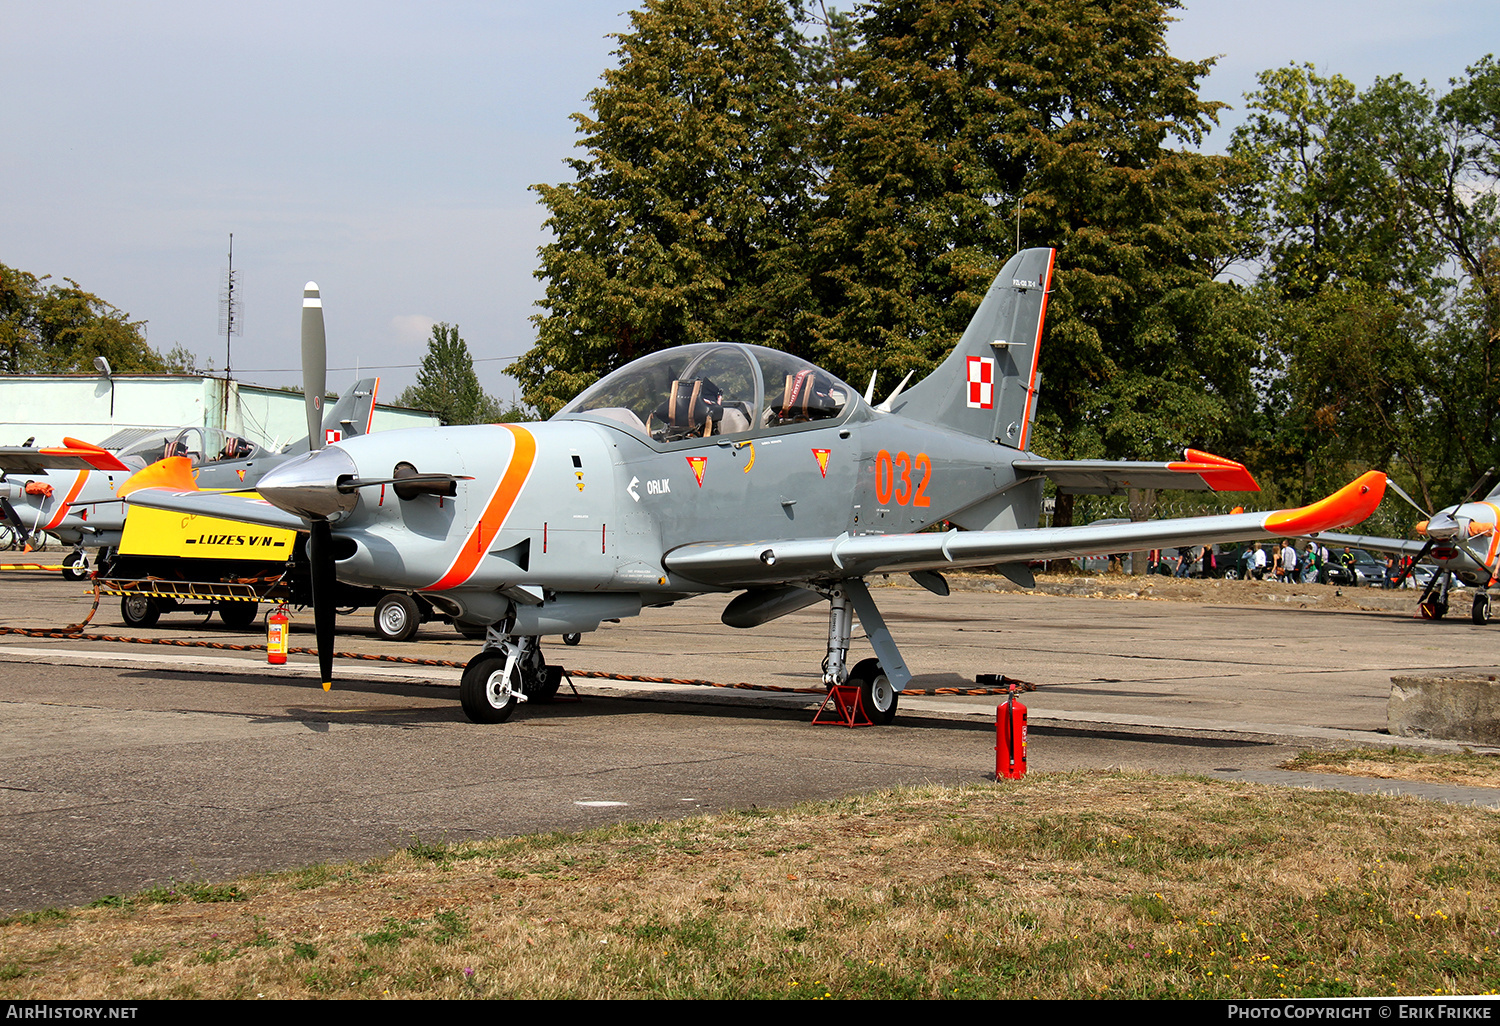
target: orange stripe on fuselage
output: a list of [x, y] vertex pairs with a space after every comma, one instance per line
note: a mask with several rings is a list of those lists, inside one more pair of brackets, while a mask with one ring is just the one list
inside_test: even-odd
[[533, 435], [523, 428], [508, 424], [502, 425], [513, 433], [515, 441], [512, 457], [485, 509], [448, 570], [443, 576], [424, 590], [444, 590], [460, 586], [472, 576], [496, 535], [504, 524], [529, 476], [536, 455], [536, 443]]
[[1497, 547], [1500, 547], [1500, 506], [1487, 502], [1480, 503], [1489, 508], [1496, 517], [1493, 525], [1492, 538], [1487, 556], [1485, 568], [1489, 576], [1489, 583], [1493, 583], [1495, 579], [1495, 568]]
[[90, 471], [80, 471], [66, 496], [57, 508], [56, 513], [52, 520], [44, 526], [44, 529], [49, 530], [57, 526], [67, 514], [69, 504], [77, 497], [89, 475]]
[[1044, 326], [1048, 299], [1056, 254], [1055, 247], [1049, 257], [1049, 263], [1045, 277], [1042, 283], [1043, 295], [1036, 336], [1033, 345], [1033, 359], [1027, 389], [1027, 395], [1021, 425], [1021, 433], [1017, 448], [1024, 451], [1026, 447], [1033, 403], [1035, 396], [1034, 384], [1039, 362], [1040, 345]]

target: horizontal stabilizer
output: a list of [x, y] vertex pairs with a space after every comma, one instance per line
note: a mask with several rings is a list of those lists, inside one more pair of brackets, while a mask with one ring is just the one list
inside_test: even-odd
[[0, 472], [26, 474], [42, 474], [49, 470], [91, 470], [128, 472], [129, 468], [108, 450], [71, 438], [65, 438], [63, 447], [36, 448], [24, 447], [0, 447]]
[[1090, 460], [1062, 461], [1018, 460], [1012, 463], [1017, 472], [1042, 474], [1055, 482], [1060, 492], [1067, 494], [1121, 494], [1131, 488], [1174, 490], [1260, 491], [1259, 486], [1245, 466], [1235, 461], [1189, 448], [1181, 462], [1147, 462]]

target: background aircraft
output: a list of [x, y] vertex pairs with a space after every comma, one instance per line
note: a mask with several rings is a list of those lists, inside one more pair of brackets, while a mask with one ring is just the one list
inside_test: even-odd
[[[657, 352], [604, 377], [546, 423], [415, 429], [354, 438], [288, 461], [262, 477], [256, 495], [197, 492], [181, 463], [158, 463], [126, 484], [130, 503], [309, 531], [317, 641], [325, 689], [332, 678], [333, 581], [416, 591], [457, 621], [487, 627], [486, 642], [462, 675], [463, 711], [476, 722], [504, 721], [519, 701], [551, 697], [561, 671], [544, 663], [539, 636], [595, 630], [601, 622], [711, 591], [731, 596], [721, 619], [732, 627], [750, 628], [821, 600], [830, 603], [824, 684], [857, 683], [871, 718], [889, 723], [911, 674], [864, 581], [873, 573], [904, 571], [937, 595], [947, 594], [943, 568], [1001, 564], [1022, 580], [1029, 560], [1300, 534], [1359, 522], [1381, 501], [1385, 476], [1370, 472], [1329, 498], [1302, 509], [1151, 522], [1037, 529], [1045, 479], [1077, 491], [1112, 491], [1127, 487], [1253, 489], [1256, 483], [1238, 462], [1190, 451], [1179, 463], [1043, 460], [1025, 449], [1036, 409], [1038, 352], [1055, 251], [1035, 248], [1016, 255], [1004, 266], [954, 351], [932, 375], [877, 406], [825, 371], [789, 354], [747, 345], [705, 343]], [[876, 655], [847, 665], [855, 614]], [[923, 531], [944, 520], [966, 530]]]
[[1482, 476], [1462, 502], [1428, 515], [1414, 500], [1392, 482], [1392, 488], [1427, 518], [1414, 527], [1422, 541], [1325, 532], [1311, 536], [1324, 544], [1366, 549], [1412, 557], [1412, 563], [1392, 583], [1399, 588], [1418, 561], [1431, 557], [1438, 569], [1425, 586], [1418, 604], [1424, 618], [1440, 619], [1447, 614], [1453, 577], [1476, 589], [1470, 608], [1472, 622], [1481, 626], [1491, 619], [1491, 600], [1487, 590], [1500, 574], [1500, 529], [1500, 485], [1477, 501], [1469, 501], [1484, 489], [1494, 474], [1493, 467]]
[[[277, 462], [309, 451], [307, 438], [274, 453], [240, 436], [214, 428], [191, 426], [154, 430], [115, 452], [71, 438], [60, 448], [0, 447], [0, 523], [28, 540], [41, 532], [49, 532], [74, 549], [63, 561], [68, 579], [83, 579], [90, 571], [85, 549], [115, 548], [120, 543], [126, 512], [117, 490], [136, 470], [169, 456], [186, 457], [201, 488], [228, 488], [252, 485]], [[320, 439], [350, 437], [368, 432], [376, 401], [379, 378], [360, 379], [323, 417], [321, 391], [315, 395], [317, 415], [313, 430]], [[317, 376], [318, 368], [315, 363], [303, 372]]]

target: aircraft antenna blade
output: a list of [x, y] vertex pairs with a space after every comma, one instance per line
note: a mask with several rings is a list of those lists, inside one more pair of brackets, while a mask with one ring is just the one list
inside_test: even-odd
[[316, 282], [307, 282], [304, 292], [301, 329], [302, 374], [310, 451], [320, 449], [326, 444], [322, 425], [324, 397], [326, 392], [326, 338], [320, 292]]
[[311, 521], [308, 546], [315, 624], [315, 633], [322, 686], [325, 691], [331, 690], [333, 653], [336, 627], [336, 575], [330, 523], [322, 519]]
[[876, 409], [882, 412], [890, 412], [892, 403], [902, 392], [914, 374], [914, 370], [908, 372], [895, 389]]
[[874, 398], [874, 392], [878, 371], [878, 369], [872, 371], [868, 385], [864, 395], [864, 399], [867, 404], [873, 404]]

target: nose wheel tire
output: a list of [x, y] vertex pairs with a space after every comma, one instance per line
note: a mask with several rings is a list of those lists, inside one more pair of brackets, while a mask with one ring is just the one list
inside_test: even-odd
[[87, 555], [81, 551], [75, 551], [65, 556], [62, 562], [62, 575], [65, 580], [72, 581], [80, 581], [85, 580], [89, 577], [90, 569]]
[[1472, 622], [1477, 625], [1485, 625], [1491, 620], [1491, 611], [1490, 598], [1487, 593], [1482, 592], [1474, 597], [1472, 609]]
[[474, 723], [500, 723], [508, 719], [518, 703], [519, 674], [513, 671], [510, 681], [506, 679], [505, 671], [507, 659], [498, 649], [486, 649], [469, 662], [462, 675], [460, 689], [461, 705], [467, 718]]
[[374, 617], [377, 632], [388, 641], [405, 642], [415, 637], [422, 621], [421, 612], [415, 600], [403, 593], [392, 593], [382, 597], [376, 606]]
[[133, 594], [124, 596], [121, 601], [121, 616], [127, 626], [137, 629], [149, 628], [155, 625], [159, 619], [162, 610], [154, 598], [146, 595]]
[[861, 660], [850, 673], [849, 683], [859, 685], [861, 692], [861, 699], [866, 713], [872, 722], [878, 725], [886, 725], [892, 722], [896, 714], [899, 697], [899, 693], [890, 681], [876, 658]]
[[567, 633], [562, 636], [566, 646], [577, 646], [581, 641], [581, 633]]

